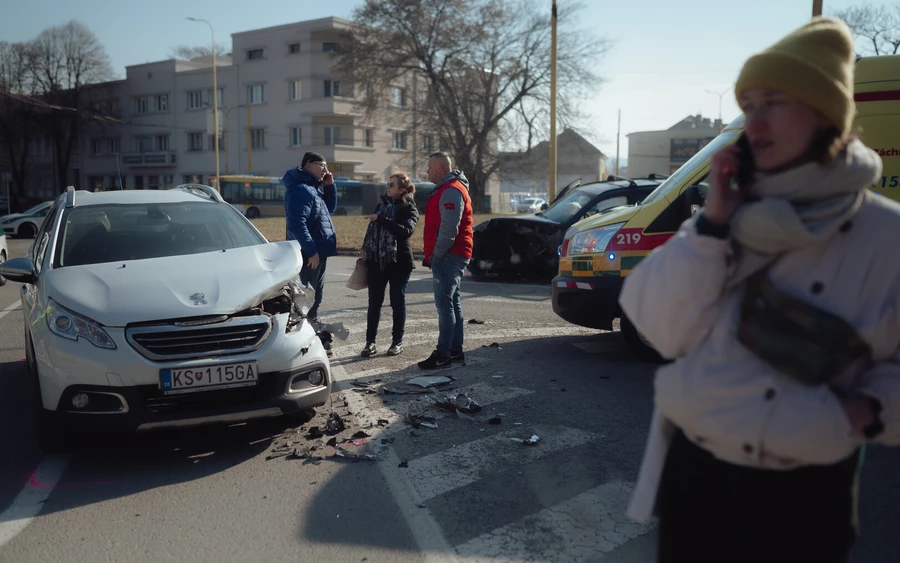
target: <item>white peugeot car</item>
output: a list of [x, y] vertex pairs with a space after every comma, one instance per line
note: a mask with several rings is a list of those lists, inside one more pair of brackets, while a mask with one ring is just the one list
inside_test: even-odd
[[36, 233], [42, 224], [54, 201], [48, 201], [39, 204], [21, 213], [16, 213], [8, 215], [0, 216], [0, 226], [5, 234], [11, 237], [16, 237], [29, 238], [34, 237]]
[[45, 449], [59, 445], [61, 429], [143, 430], [245, 420], [306, 411], [326, 403], [330, 392], [330, 366], [320, 337], [304, 316], [309, 302], [297, 279], [303, 263], [297, 241], [268, 243], [255, 227], [208, 186], [189, 185], [162, 191], [117, 191], [94, 193], [70, 189], [55, 201], [27, 257], [12, 259], [0, 265], [2, 275], [21, 283], [27, 365], [37, 384], [38, 438]]

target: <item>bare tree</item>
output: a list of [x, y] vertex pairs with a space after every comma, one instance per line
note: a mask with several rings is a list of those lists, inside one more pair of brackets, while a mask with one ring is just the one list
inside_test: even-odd
[[[170, 50], [169, 55], [172, 58], [187, 61], [201, 57], [211, 56], [212, 52], [212, 48], [208, 45], [204, 46], [191, 46], [183, 44], [176, 47]], [[216, 56], [231, 56], [230, 48], [223, 44], [216, 44]]]
[[[363, 86], [364, 97], [359, 103], [373, 119], [377, 110], [387, 109], [394, 126], [410, 126], [415, 131], [439, 132], [444, 137], [438, 146], [449, 150], [457, 166], [470, 178], [470, 190], [476, 209], [483, 209], [486, 183], [497, 170], [499, 137], [507, 144], [531, 144], [534, 137], [544, 137], [549, 128], [548, 111], [550, 76], [550, 13], [547, 5], [533, 0], [367, 0], [354, 14], [355, 27], [347, 33], [334, 60], [335, 70], [347, 81]], [[609, 48], [608, 42], [588, 31], [577, 29], [579, 5], [559, 12], [558, 57], [559, 119], [564, 125], [578, 118], [577, 101], [586, 98], [601, 82], [597, 65]], [[410, 110], [397, 110], [389, 88], [403, 84], [414, 85]], [[522, 138], [518, 143], [504, 136], [510, 134]], [[425, 147], [412, 146], [413, 153]]]
[[85, 25], [73, 20], [64, 25], [52, 27], [41, 32], [31, 45], [31, 63], [35, 94], [47, 106], [39, 117], [39, 122], [50, 138], [53, 146], [57, 188], [62, 189], [66, 185], [70, 161], [77, 142], [83, 121], [89, 114], [84, 109], [84, 92], [87, 85], [109, 79], [112, 74], [111, 67], [107, 53], [94, 34]]
[[857, 40], [857, 47], [861, 50], [860, 54], [870, 54], [879, 55], [896, 54], [900, 48], [900, 3], [891, 6], [866, 4], [850, 7], [846, 9], [834, 12], [835, 16], [845, 21], [852, 31]]
[[29, 104], [29, 97], [32, 93], [33, 83], [30, 70], [31, 53], [28, 43], [14, 43], [0, 42], [0, 138], [12, 171], [13, 180], [18, 194], [23, 197], [27, 170], [26, 163], [35, 125], [33, 108]]

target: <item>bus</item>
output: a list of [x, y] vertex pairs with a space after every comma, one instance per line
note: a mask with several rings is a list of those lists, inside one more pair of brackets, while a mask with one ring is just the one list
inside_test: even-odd
[[[281, 178], [249, 175], [222, 175], [220, 187], [216, 177], [210, 179], [211, 185], [219, 190], [224, 200], [233, 205], [251, 219], [262, 217], [273, 217], [284, 216], [284, 196], [286, 189]], [[338, 205], [333, 215], [366, 215], [373, 212], [385, 190], [384, 182], [358, 181], [346, 177], [335, 177]], [[434, 188], [434, 184], [423, 182], [414, 182], [417, 192], [416, 200], [419, 201]]]

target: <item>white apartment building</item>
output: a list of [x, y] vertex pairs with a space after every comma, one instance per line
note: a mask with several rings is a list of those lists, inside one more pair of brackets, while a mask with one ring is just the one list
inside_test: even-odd
[[[220, 117], [220, 173], [281, 176], [291, 167], [299, 165], [305, 151], [320, 152], [335, 175], [361, 180], [384, 180], [393, 170], [402, 169], [414, 177], [425, 177], [425, 157], [440, 147], [437, 135], [411, 130], [410, 117], [416, 101], [409, 84], [390, 84], [390, 108], [367, 120], [354, 104], [359, 94], [330, 70], [329, 52], [339, 48], [339, 33], [352, 25], [349, 21], [332, 17], [232, 34], [232, 56], [215, 58]], [[85, 133], [80, 155], [73, 159], [82, 189], [114, 189], [117, 169], [128, 189], [161, 189], [189, 181], [208, 183], [215, 174], [215, 156], [211, 122], [213, 101], [211, 56], [189, 61], [168, 60], [126, 67], [126, 80], [93, 86], [90, 103], [122, 119], [122, 125], [93, 125]]]

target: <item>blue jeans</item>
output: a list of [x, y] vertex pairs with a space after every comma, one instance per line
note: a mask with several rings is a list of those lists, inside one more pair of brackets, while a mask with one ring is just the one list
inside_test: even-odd
[[319, 266], [314, 270], [305, 265], [308, 258], [304, 256], [304, 266], [300, 274], [300, 280], [302, 284], [308, 284], [315, 292], [314, 302], [307, 314], [308, 317], [317, 318], [318, 314], [318, 310], [323, 298], [326, 264], [327, 258], [320, 258]]
[[449, 254], [442, 258], [432, 257], [431, 264], [435, 304], [438, 312], [439, 328], [439, 337], [437, 347], [437, 353], [447, 356], [451, 351], [456, 352], [462, 351], [464, 334], [464, 320], [461, 307], [460, 296], [461, 283], [465, 267], [468, 263], [468, 259]]

